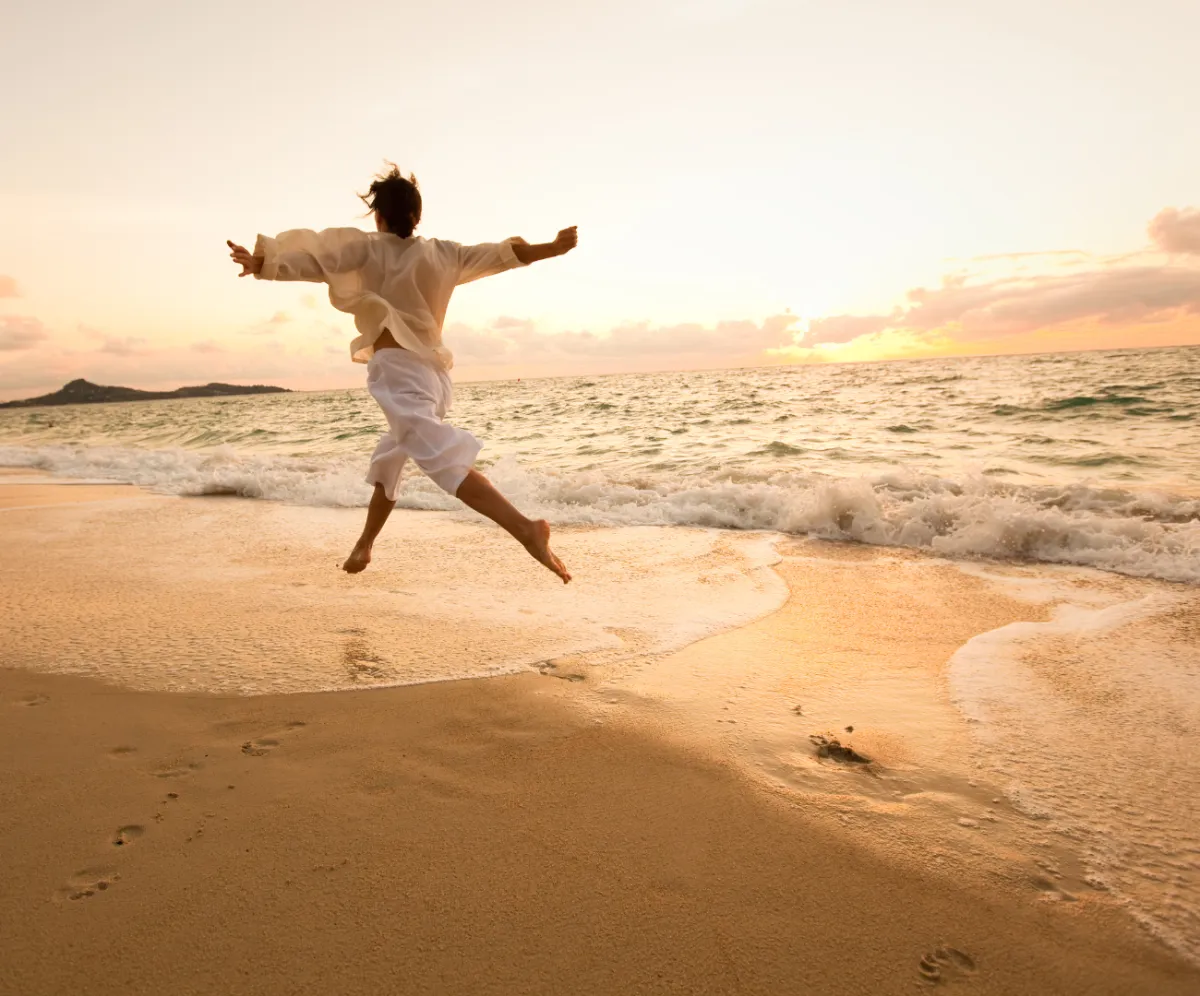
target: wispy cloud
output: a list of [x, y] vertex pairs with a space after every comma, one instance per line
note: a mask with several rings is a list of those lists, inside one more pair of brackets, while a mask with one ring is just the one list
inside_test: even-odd
[[121, 338], [106, 336], [102, 345], [98, 348], [98, 352], [124, 357], [143, 355], [147, 353], [147, 339], [129, 336]]
[[907, 295], [912, 303], [897, 325], [924, 332], [953, 326], [955, 338], [963, 340], [1009, 336], [1082, 319], [1108, 323], [1141, 323], [1179, 309], [1200, 312], [1200, 269], [1168, 266], [1107, 269], [1021, 280], [999, 280], [977, 286], [948, 286], [933, 290], [917, 289]]
[[50, 338], [42, 322], [35, 317], [0, 315], [0, 351], [11, 352], [30, 349], [39, 343]]
[[292, 322], [292, 318], [287, 312], [277, 311], [270, 318], [242, 330], [244, 334], [257, 335], [268, 335], [278, 333], [283, 326]]
[[1088, 257], [1088, 253], [1082, 250], [1072, 249], [1068, 250], [1054, 250], [1032, 251], [989, 254], [971, 257], [969, 261], [976, 262], [1009, 261], [1028, 260], [1042, 258], [1057, 258]]
[[648, 323], [625, 324], [602, 333], [586, 331], [539, 332], [531, 320], [502, 318], [483, 330], [455, 324], [447, 330], [447, 343], [461, 363], [494, 363], [519, 359], [524, 363], [560, 360], [653, 358], [670, 363], [761, 357], [769, 350], [792, 345], [794, 340], [792, 329], [798, 319], [793, 314], [771, 316], [760, 323], [749, 320], [719, 322], [713, 325], [687, 323], [668, 326], [655, 326]]
[[1162, 251], [1174, 254], [1189, 254], [1200, 255], [1200, 208], [1187, 208], [1180, 210], [1172, 207], [1164, 209], [1149, 223], [1148, 232], [1155, 243]]
[[822, 344], [845, 343], [866, 335], [874, 334], [887, 328], [892, 319], [886, 316], [862, 316], [841, 315], [816, 319], [810, 322], [808, 330], [804, 338], [804, 344], [812, 346]]
[[20, 290], [16, 279], [10, 276], [0, 274], [0, 299], [13, 298], [17, 298], [21, 296]]
[[532, 328], [532, 320], [517, 318], [509, 316], [500, 316], [491, 323], [491, 327], [499, 330], [521, 328]]
[[[1087, 257], [1071, 270], [992, 277], [960, 273], [947, 276], [940, 287], [912, 289], [906, 294], [906, 304], [890, 315], [836, 316], [811, 321], [801, 343], [806, 347], [847, 342], [889, 330], [927, 335], [935, 332], [949, 340], [967, 343], [1017, 336], [1082, 321], [1108, 325], [1144, 324], [1200, 313], [1200, 268], [1186, 260], [1152, 262], [1154, 254], [1139, 253], [1128, 256], [1099, 259]], [[1200, 211], [1166, 209], [1151, 222], [1150, 231], [1160, 249], [1175, 254], [1200, 253]]]

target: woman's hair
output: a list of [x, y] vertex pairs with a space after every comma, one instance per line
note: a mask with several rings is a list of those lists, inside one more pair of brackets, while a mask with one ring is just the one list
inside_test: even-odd
[[395, 163], [387, 162], [390, 170], [377, 176], [371, 184], [366, 195], [358, 195], [371, 210], [379, 213], [385, 221], [390, 232], [404, 238], [411, 236], [421, 217], [422, 201], [417, 181], [414, 175], [404, 178]]

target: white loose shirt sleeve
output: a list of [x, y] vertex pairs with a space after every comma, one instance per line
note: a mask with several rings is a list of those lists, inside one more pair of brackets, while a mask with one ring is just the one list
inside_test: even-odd
[[463, 284], [524, 265], [516, 256], [513, 246], [514, 238], [498, 243], [487, 243], [469, 246], [457, 245], [459, 270], [457, 284]]
[[262, 279], [281, 280], [300, 280], [323, 282], [330, 275], [360, 269], [365, 265], [369, 249], [367, 232], [352, 228], [339, 228], [317, 232], [309, 230], [289, 230], [272, 239], [260, 234], [256, 240], [255, 255], [262, 255], [264, 262], [258, 277]]

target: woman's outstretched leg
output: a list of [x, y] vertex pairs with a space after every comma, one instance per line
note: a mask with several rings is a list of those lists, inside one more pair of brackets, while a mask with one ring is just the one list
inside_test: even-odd
[[457, 490], [456, 496], [472, 509], [491, 519], [511, 534], [537, 560], [567, 583], [571, 580], [571, 575], [549, 546], [550, 528], [546, 520], [531, 520], [518, 511], [490, 482], [485, 476], [472, 469]]
[[373, 543], [382, 529], [394, 507], [395, 502], [387, 498], [384, 487], [376, 482], [368, 509], [366, 521], [361, 535], [351, 553], [343, 565], [343, 570], [349, 573], [358, 573], [365, 569], [370, 562]]

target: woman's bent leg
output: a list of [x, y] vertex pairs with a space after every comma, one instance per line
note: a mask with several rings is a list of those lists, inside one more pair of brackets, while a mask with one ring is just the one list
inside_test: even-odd
[[368, 509], [363, 531], [353, 550], [343, 565], [343, 570], [349, 573], [359, 573], [370, 564], [372, 546], [394, 508], [394, 501], [387, 498], [384, 487], [376, 482]]
[[567, 583], [571, 580], [571, 575], [549, 546], [550, 526], [545, 520], [531, 520], [518, 511], [490, 482], [484, 475], [472, 468], [456, 491], [456, 496], [472, 509], [491, 519], [507, 531], [524, 546], [532, 556]]

